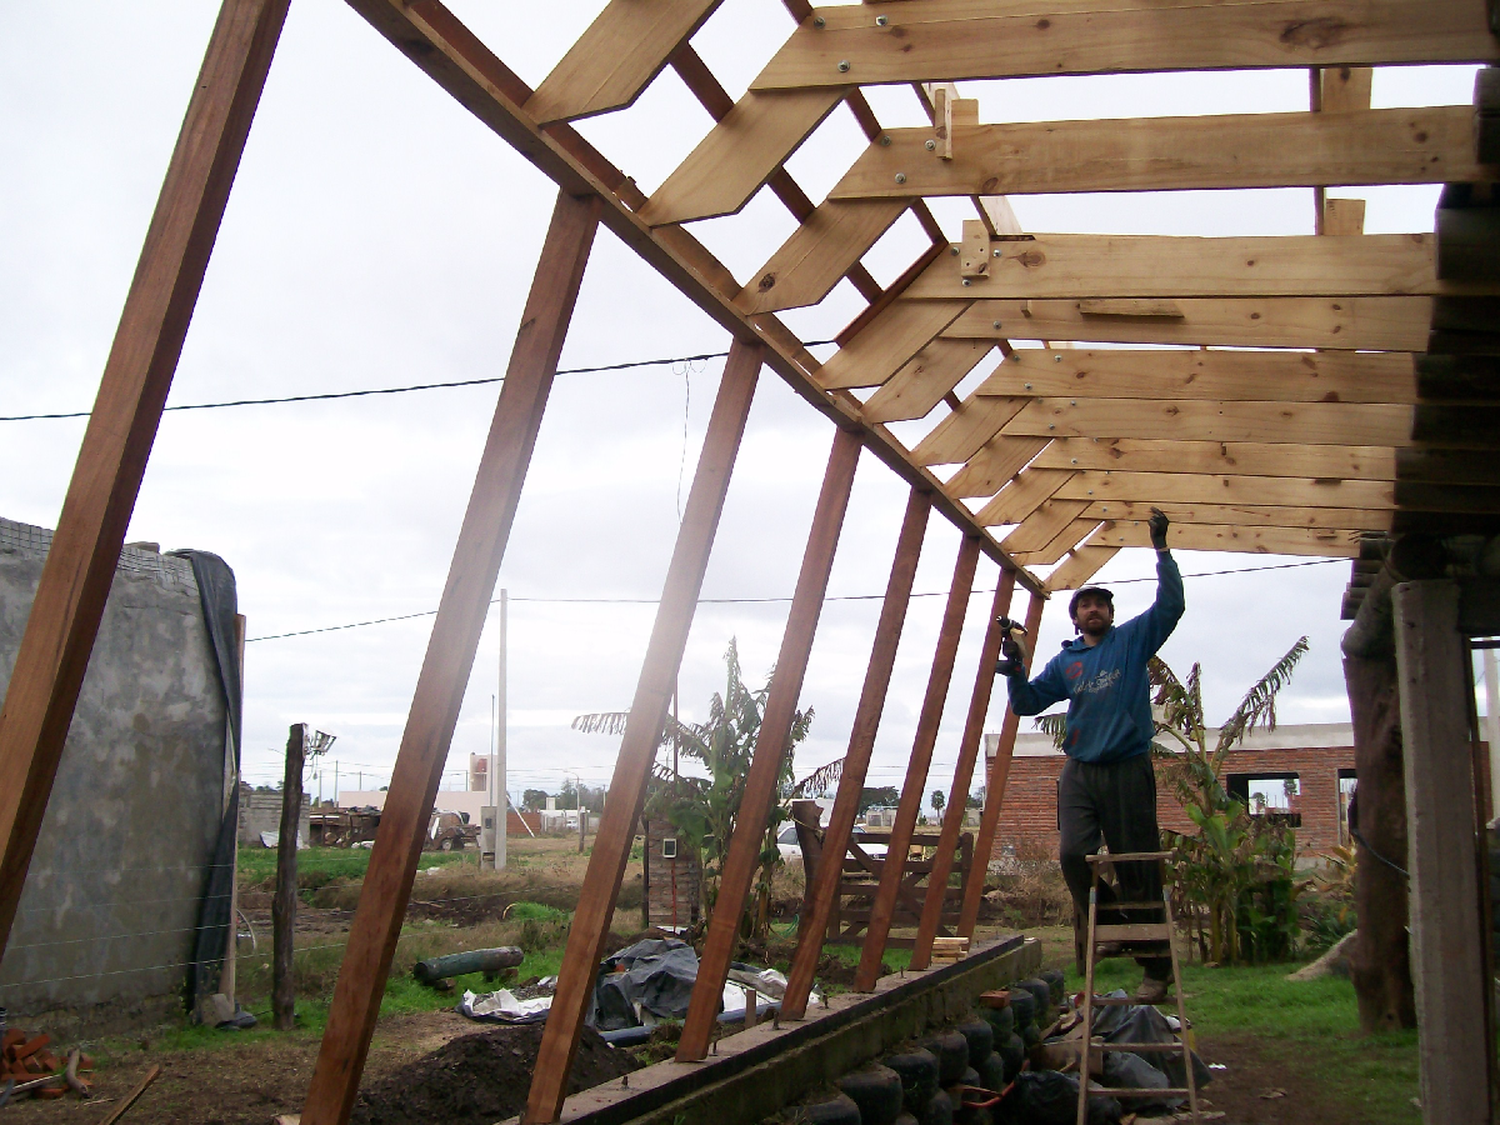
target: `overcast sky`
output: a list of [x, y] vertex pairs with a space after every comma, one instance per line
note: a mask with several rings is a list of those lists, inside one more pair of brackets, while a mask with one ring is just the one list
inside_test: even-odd
[[[556, 189], [337, 0], [295, 0], [229, 205], [170, 398], [173, 405], [496, 377], [503, 374]], [[287, 725], [302, 720], [338, 736], [322, 786], [386, 783], [433, 618], [273, 639], [283, 634], [434, 610], [499, 388], [485, 386], [335, 401], [166, 414], [127, 538], [218, 552], [235, 570], [248, 627], [244, 773], [253, 783], [279, 782]], [[215, 14], [213, 3], [56, 1], [0, 6], [0, 204], [0, 381], [3, 415], [89, 409]], [[510, 604], [509, 791], [607, 781], [617, 740], [569, 730], [574, 714], [629, 706], [663, 578], [722, 366], [718, 359], [557, 378], [501, 574]], [[1210, 719], [1226, 716], [1246, 687], [1305, 633], [1313, 645], [1280, 709], [1285, 723], [1348, 720], [1337, 646], [1347, 562], [1187, 580], [1187, 614], [1162, 654], [1179, 671], [1201, 660]], [[792, 592], [833, 428], [768, 371], [763, 373], [704, 587], [705, 598], [786, 599]], [[985, 121], [1306, 109], [1305, 71], [967, 83]], [[603, 229], [599, 232], [562, 360], [565, 369], [722, 351], [728, 336]], [[1026, 230], [1215, 235], [1312, 233], [1310, 191], [1017, 198], [1013, 205]], [[801, 700], [818, 714], [798, 774], [843, 754], [880, 604], [878, 598], [826, 605]], [[650, 192], [708, 129], [708, 116], [669, 71], [628, 112], [584, 123], [581, 130]], [[81, 420], [0, 422], [1, 516], [54, 528], [84, 427]], [[737, 636], [749, 682], [759, 684], [777, 656], [786, 601], [700, 606], [680, 676], [684, 718], [702, 718], [723, 677], [722, 651]], [[868, 453], [862, 459], [829, 590], [836, 598], [883, 592], [907, 490]], [[536, 85], [602, 5], [598, 1], [535, 6], [466, 0], [451, 5], [527, 82]], [[869, 783], [900, 784], [944, 598], [913, 600]], [[793, 26], [776, 0], [728, 0], [693, 41], [735, 97]], [[738, 217], [693, 225], [740, 279], [763, 263], [794, 222], [765, 190]], [[948, 786], [997, 568], [982, 562], [928, 788]], [[490, 615], [448, 764], [456, 772], [490, 746], [499, 634]], [[811, 196], [820, 200], [865, 143], [847, 110], [838, 109], [788, 165]], [[1387, 69], [1375, 75], [1375, 106], [1470, 103], [1473, 67]], [[1368, 198], [1367, 232], [1431, 231], [1436, 187], [1333, 191]], [[1125, 550], [1097, 576], [1117, 583], [1121, 618], [1150, 604], [1151, 553]], [[916, 581], [917, 592], [946, 591], [959, 534], [935, 514]], [[785, 316], [805, 340], [829, 338], [862, 306], [846, 282], [818, 308]], [[909, 216], [866, 259], [883, 283], [907, 266], [923, 240]], [[871, 102], [887, 127], [920, 124], [921, 110], [909, 87], [872, 91]], [[1186, 575], [1299, 560], [1179, 552]], [[1040, 649], [1048, 655], [1071, 629], [1060, 604], [1044, 620]], [[955, 201], [934, 208], [954, 239], [967, 212]], [[998, 691], [989, 728], [1004, 714]]]

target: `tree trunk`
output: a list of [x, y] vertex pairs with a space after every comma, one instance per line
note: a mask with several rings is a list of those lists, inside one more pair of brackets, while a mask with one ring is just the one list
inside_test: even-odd
[[1355, 895], [1358, 929], [1350, 961], [1363, 1034], [1417, 1026], [1407, 931], [1408, 901], [1405, 875], [1372, 854], [1372, 849], [1391, 863], [1407, 865], [1407, 834], [1400, 710], [1395, 653], [1370, 658], [1346, 657], [1343, 662], [1353, 724], [1357, 779], [1357, 827], [1366, 845], [1357, 845]]

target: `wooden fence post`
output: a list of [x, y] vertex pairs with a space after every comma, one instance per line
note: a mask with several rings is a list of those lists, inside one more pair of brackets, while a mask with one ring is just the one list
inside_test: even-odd
[[811, 917], [803, 919], [781, 1007], [782, 1018], [793, 1020], [803, 1018], [830, 916], [838, 897], [844, 854], [855, 821], [905, 619], [931, 507], [931, 494], [912, 490], [898, 542], [836, 796], [824, 839], [823, 853], [805, 899]]
[[1489, 919], [1479, 918], [1473, 767], [1468, 719], [1470, 680], [1458, 627], [1459, 587], [1449, 579], [1398, 583], [1393, 592], [1408, 821], [1411, 949], [1414, 973], [1423, 1120], [1436, 1125], [1479, 1125], [1490, 1121], [1489, 1060], [1494, 1051], [1486, 1033], [1484, 951]]
[[142, 250], [27, 623], [0, 716], [0, 954], [4, 950], [149, 455], [217, 232], [285, 17], [289, 0], [225, 0], [211, 37]]
[[[985, 802], [974, 847], [973, 859], [962, 905], [958, 934], [963, 937], [972, 937], [977, 921], [978, 912], [1003, 802], [1020, 719], [1007, 705], [995, 757], [987, 778]], [[1025, 624], [1028, 648], [1032, 650], [1026, 666], [1028, 674], [1035, 658], [1035, 648], [1046, 599], [1034, 592], [1029, 599]]]
[[610, 786], [611, 797], [605, 807], [570, 931], [554, 997], [538, 1053], [525, 1116], [528, 1123], [556, 1122], [566, 1096], [567, 1079], [593, 995], [597, 965], [601, 957], [654, 760], [750, 407], [762, 362], [761, 346], [737, 341], [732, 345], [688, 499]]
[[719, 891], [676, 1057], [683, 1062], [705, 1057], [739, 930], [740, 918], [749, 892], [807, 664], [862, 445], [858, 433], [838, 429], [821, 490], [742, 798], [735, 829], [721, 873]]
[[[955, 773], [937, 850], [927, 885], [923, 911], [912, 954], [911, 968], [919, 970], [929, 967], [933, 941], [939, 927], [950, 873], [962, 826], [970, 784], [988, 710], [1002, 638], [997, 619], [1008, 612], [1014, 589], [1016, 572], [1008, 568], [1002, 571], [997, 587], [980, 656], [976, 680], [955, 766]], [[969, 881], [983, 877], [971, 867]]]
[[297, 900], [297, 851], [303, 791], [302, 779], [307, 741], [307, 725], [299, 723], [291, 726], [286, 746], [282, 809], [278, 839], [277, 874], [272, 906], [273, 924], [273, 977], [272, 1000], [273, 1023], [277, 1030], [290, 1031], [295, 1027], [294, 935]]
[[971, 594], [981, 546], [977, 537], [966, 537], [961, 541], [905, 778], [865, 936], [855, 980], [856, 990], [871, 991], [878, 979], [917, 820]]
[[580, 201], [560, 192], [530, 291], [412, 702], [302, 1116], [302, 1125], [345, 1125], [351, 1112], [415, 875], [429, 819], [540, 424], [598, 222], [600, 204], [596, 196]]

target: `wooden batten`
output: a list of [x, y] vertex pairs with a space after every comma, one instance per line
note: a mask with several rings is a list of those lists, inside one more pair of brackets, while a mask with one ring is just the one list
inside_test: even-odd
[[993, 351], [993, 345], [986, 341], [936, 339], [930, 342], [915, 355], [865, 402], [862, 413], [868, 423], [883, 423], [925, 417], [967, 375]]

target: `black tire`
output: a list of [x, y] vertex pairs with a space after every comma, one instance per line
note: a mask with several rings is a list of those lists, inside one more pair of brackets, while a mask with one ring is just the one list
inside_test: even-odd
[[953, 1125], [954, 1119], [954, 1109], [952, 1101], [947, 1093], [939, 1090], [929, 1102], [925, 1111], [920, 1118], [920, 1125]]
[[1060, 1006], [1064, 1000], [1066, 989], [1066, 977], [1062, 970], [1055, 969], [1048, 969], [1039, 973], [1038, 977], [1048, 983], [1051, 993], [1051, 1003], [1055, 1006]]
[[929, 1050], [919, 1050], [890, 1056], [883, 1060], [884, 1065], [897, 1073], [902, 1082], [905, 1108], [912, 1114], [920, 1114], [939, 1087], [939, 1066], [936, 1058]]
[[438, 846], [440, 851], [445, 852], [451, 852], [454, 848], [454, 840], [450, 837], [446, 837], [440, 841]]
[[1018, 1030], [1032, 1023], [1037, 1016], [1037, 1006], [1035, 998], [1029, 991], [1019, 987], [1011, 988], [1011, 1000], [1010, 1009], [1013, 1013], [1014, 1027]]
[[903, 1111], [897, 1118], [894, 1125], [920, 1125], [919, 1120], [914, 1114]]
[[956, 1032], [949, 1032], [937, 1036], [922, 1045], [937, 1058], [939, 1066], [939, 1085], [946, 1087], [960, 1080], [964, 1071], [968, 1066], [968, 1042], [962, 1035]]
[[973, 1067], [967, 1067], [959, 1080], [959, 1084], [966, 1086], [980, 1086], [980, 1075], [978, 1070]]
[[995, 1043], [999, 1042], [1015, 1030], [1015, 1013], [1009, 1005], [1003, 1008], [986, 1008], [982, 1010], [983, 1017], [995, 1031]]
[[1013, 1032], [999, 1043], [997, 1053], [1003, 1062], [1004, 1072], [1004, 1079], [1006, 1083], [1013, 1081], [1020, 1072], [1026, 1057], [1026, 1047], [1020, 1036]]
[[1002, 1091], [1009, 1081], [1006, 1075], [1006, 1065], [1002, 1056], [996, 1052], [992, 1052], [978, 1068], [980, 1079], [979, 1085], [996, 1093]]
[[849, 1097], [841, 1095], [832, 1100], [799, 1107], [794, 1115], [794, 1120], [809, 1125], [862, 1125], [859, 1107]]
[[968, 1045], [969, 1066], [977, 1069], [984, 1060], [993, 1052], [994, 1032], [990, 1024], [982, 1019], [973, 1019], [960, 1024], [956, 1030], [963, 1035]]
[[1035, 1019], [1039, 1024], [1044, 1022], [1052, 1005], [1050, 985], [1044, 980], [1037, 978], [1031, 978], [1020, 982], [1017, 987], [1025, 989], [1031, 993], [1036, 1003], [1036, 1010]]
[[900, 1075], [889, 1067], [877, 1066], [870, 1069], [851, 1073], [837, 1080], [835, 1084], [858, 1108], [862, 1125], [892, 1125], [903, 1108], [904, 1091]]

